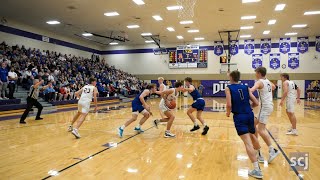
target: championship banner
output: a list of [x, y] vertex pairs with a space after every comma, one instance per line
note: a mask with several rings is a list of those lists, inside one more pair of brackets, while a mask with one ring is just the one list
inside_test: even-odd
[[317, 47], [315, 47], [317, 52], [320, 52], [320, 36], [316, 36], [316, 42], [315, 46]]
[[[224, 80], [202, 80], [201, 83], [204, 87], [203, 94], [204, 97], [225, 97], [225, 89], [229, 84], [231, 82]], [[240, 84], [243, 84], [249, 86], [250, 88], [254, 86], [255, 81], [253, 80], [242, 80], [241, 79]], [[254, 95], [257, 96], [257, 94], [255, 91]]]
[[291, 46], [290, 42], [290, 38], [280, 38], [279, 43], [279, 51], [284, 54], [285, 54], [289, 52], [290, 52], [290, 48]]
[[224, 50], [223, 41], [214, 41], [214, 54], [218, 56], [222, 55], [224, 52]]
[[262, 66], [262, 61], [263, 55], [261, 54], [252, 54], [252, 68], [255, 69]]
[[266, 54], [270, 53], [271, 51], [271, 39], [269, 38], [267, 39], [261, 39], [260, 47], [261, 53]]
[[295, 69], [299, 67], [299, 53], [289, 53], [288, 56], [288, 67], [292, 69]]
[[239, 41], [237, 40], [234, 40], [230, 41], [230, 50], [229, 48], [230, 54], [234, 56], [234, 55], [238, 54], [239, 48]]
[[269, 62], [270, 60], [269, 67], [275, 70], [276, 69], [280, 68], [280, 53], [271, 53], [269, 57]]
[[248, 55], [250, 55], [254, 53], [254, 39], [247, 39], [249, 40], [244, 40], [244, 53]]
[[297, 50], [298, 52], [303, 54], [304, 53], [308, 51], [309, 45], [309, 38], [307, 37], [298, 37], [297, 40]]

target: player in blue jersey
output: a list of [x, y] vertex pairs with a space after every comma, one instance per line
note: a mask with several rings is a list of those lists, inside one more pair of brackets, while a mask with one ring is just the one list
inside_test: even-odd
[[202, 134], [202, 135], [206, 135], [209, 129], [209, 128], [206, 123], [202, 117], [202, 113], [204, 109], [205, 105], [205, 101], [204, 100], [201, 96], [197, 89], [192, 85], [192, 78], [188, 77], [186, 78], [185, 79], [185, 84], [187, 87], [182, 91], [188, 91], [189, 93], [192, 97], [194, 102], [190, 108], [188, 109], [187, 114], [194, 124], [194, 126], [190, 131], [192, 132], [197, 130], [201, 128], [200, 127], [197, 123], [195, 118], [192, 113], [195, 111], [197, 111], [197, 119], [201, 122], [204, 127]]
[[135, 97], [135, 98], [132, 102], [132, 118], [128, 120], [125, 124], [118, 128], [118, 134], [121, 138], [123, 136], [123, 132], [125, 128], [133, 122], [136, 121], [139, 113], [143, 114], [143, 116], [140, 121], [138, 125], [133, 129], [139, 133], [145, 132], [141, 129], [141, 126], [152, 114], [150, 110], [150, 106], [146, 103], [147, 99], [148, 96], [156, 92], [156, 85], [154, 84], [149, 84], [146, 89]]
[[[227, 110], [226, 114], [228, 118], [232, 111], [235, 126], [237, 133], [245, 144], [246, 151], [252, 163], [253, 163], [254, 169], [248, 172], [248, 176], [249, 175], [256, 178], [263, 178], [262, 172], [259, 166], [254, 145], [260, 146], [256, 136], [255, 137], [254, 115], [252, 111], [252, 107], [256, 107], [259, 103], [250, 90], [248, 86], [239, 84], [240, 76], [240, 71], [232, 71], [229, 76], [230, 76], [230, 85], [227, 86], [225, 90], [227, 103]], [[250, 99], [253, 102], [250, 105]]]

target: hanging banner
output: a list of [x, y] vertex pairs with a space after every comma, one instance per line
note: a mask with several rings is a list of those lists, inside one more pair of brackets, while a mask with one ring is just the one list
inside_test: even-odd
[[230, 54], [234, 56], [234, 55], [238, 54], [239, 46], [239, 41], [237, 40], [232, 40], [230, 43], [230, 47], [229, 51], [230, 49]]
[[279, 45], [279, 51], [284, 54], [288, 53], [289, 51], [290, 53], [290, 46], [291, 48], [290, 42], [290, 38], [280, 38]]
[[319, 52], [320, 52], [320, 36], [316, 36], [316, 51]]
[[289, 53], [288, 56], [288, 67], [292, 69], [295, 69], [299, 67], [299, 53]]
[[275, 70], [276, 69], [280, 68], [280, 53], [271, 53], [269, 58], [270, 64], [269, 62], [269, 67]]
[[214, 44], [214, 54], [218, 56], [222, 55], [224, 52], [224, 50], [223, 41], [215, 41]]
[[304, 53], [308, 51], [309, 45], [309, 41], [308, 37], [298, 37], [297, 40], [297, 50], [298, 52], [303, 54]]
[[247, 39], [249, 40], [244, 40], [244, 53], [248, 55], [250, 55], [254, 53], [254, 39]]
[[266, 54], [270, 53], [271, 51], [271, 39], [269, 38], [267, 39], [261, 39], [260, 47], [261, 53]]
[[252, 54], [252, 68], [255, 69], [262, 66], [262, 61], [263, 55], [261, 54]]

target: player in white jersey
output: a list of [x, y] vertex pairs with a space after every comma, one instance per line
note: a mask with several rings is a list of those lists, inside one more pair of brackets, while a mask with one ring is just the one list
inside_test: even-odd
[[[159, 87], [159, 92], [165, 91], [167, 88], [167, 86], [162, 82], [164, 82], [164, 78], [163, 77], [159, 77], [158, 79]], [[165, 116], [162, 110], [160, 108], [160, 113], [162, 120]]]
[[[90, 110], [90, 105], [92, 101], [93, 97], [94, 99], [95, 108], [94, 110], [96, 113], [97, 109], [97, 96], [98, 92], [96, 87], [96, 79], [94, 78], [90, 78], [89, 81], [90, 84], [85, 86], [75, 93], [75, 94], [78, 99], [80, 95], [80, 98], [78, 102], [78, 111], [76, 115], [74, 117], [71, 123], [68, 128], [68, 131], [71, 131], [73, 135], [77, 138], [79, 138], [81, 137], [79, 133], [78, 132], [79, 127], [81, 126]], [[78, 119], [78, 123], [77, 123], [74, 128], [73, 125]]]
[[166, 105], [170, 102], [168, 101], [175, 101], [177, 97], [179, 92], [182, 91], [183, 87], [183, 84], [180, 82], [176, 82], [175, 84], [175, 88], [171, 88], [163, 91], [159, 91], [159, 95], [160, 94], [162, 98], [160, 102], [159, 107], [161, 111], [167, 117], [162, 117], [162, 119], [158, 120], [154, 120], [155, 127], [159, 128], [158, 127], [158, 124], [161, 122], [167, 122], [167, 129], [166, 129], [164, 137], [168, 138], [171, 137], [175, 137], [175, 134], [172, 134], [170, 131], [172, 125], [175, 118], [174, 114], [173, 113], [169, 107]]
[[[275, 85], [269, 81], [266, 77], [267, 71], [265, 67], [258, 67], [255, 71], [257, 80], [254, 85], [250, 90], [253, 94], [257, 89], [259, 93], [260, 105], [260, 111], [257, 118], [256, 123], [255, 121], [257, 131], [256, 136], [260, 135], [269, 148], [269, 155], [268, 164], [272, 161], [278, 156], [279, 152], [279, 151], [272, 146], [271, 139], [269, 134], [266, 129], [266, 125], [269, 117], [273, 111], [273, 105], [272, 92], [275, 88]], [[264, 163], [264, 159], [260, 151], [260, 149], [256, 149], [258, 150], [258, 160], [260, 163]]]
[[[300, 104], [300, 95], [301, 91], [299, 87], [292, 81], [289, 80], [289, 74], [285, 73], [284, 73], [280, 75], [282, 83], [283, 90], [283, 94], [281, 99], [280, 106], [283, 106], [285, 99], [286, 101], [286, 111], [289, 119], [291, 123], [291, 127], [286, 134], [289, 135], [298, 135], [297, 128], [296, 130], [296, 125], [297, 121], [294, 112], [294, 106], [297, 99], [297, 103]], [[296, 92], [294, 91], [297, 91], [297, 95], [296, 97]]]

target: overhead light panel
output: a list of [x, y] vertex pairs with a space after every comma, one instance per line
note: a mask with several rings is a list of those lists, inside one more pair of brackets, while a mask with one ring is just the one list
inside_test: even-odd
[[113, 42], [109, 43], [109, 45], [118, 45], [118, 43], [116, 42]]
[[276, 20], [272, 19], [274, 20], [269, 20], [268, 25], [272, 25], [276, 23]]
[[180, 21], [180, 24], [192, 24], [194, 22], [192, 20], [189, 20], [185, 21]]
[[46, 23], [51, 25], [55, 25], [60, 24], [60, 22], [55, 20], [50, 20], [52, 21], [47, 21]]
[[307, 27], [307, 24], [296, 24], [291, 27], [293, 28], [302, 28]]
[[244, 26], [240, 27], [240, 29], [245, 30], [249, 29], [253, 29], [255, 27], [251, 26]]
[[202, 37], [197, 37], [193, 39], [197, 41], [204, 40], [204, 38]]
[[143, 0], [133, 0], [133, 2], [134, 2], [138, 5], [144, 5], [145, 4]]
[[252, 36], [250, 35], [240, 35], [240, 38], [250, 38]]
[[269, 34], [270, 32], [270, 30], [266, 30], [262, 33], [265, 35]]
[[106, 12], [108, 13], [104, 13], [104, 15], [109, 17], [110, 16], [118, 16], [120, 14], [117, 12]]
[[256, 19], [256, 16], [252, 15], [253, 16], [243, 16], [242, 15], [241, 20], [245, 20]]
[[160, 21], [163, 20], [159, 15], [156, 15], [152, 16], [156, 21]]
[[305, 15], [315, 15], [320, 14], [320, 11], [308, 11], [303, 14]]
[[151, 36], [153, 34], [151, 33], [142, 33], [141, 36]]
[[183, 39], [183, 36], [180, 35], [176, 37], [179, 39]]
[[127, 28], [131, 29], [135, 28], [139, 28], [141, 26], [137, 25], [128, 25]]
[[171, 10], [179, 10], [183, 9], [183, 6], [169, 6], [165, 8], [168, 8], [166, 9], [170, 11]]
[[189, 33], [196, 33], [200, 31], [196, 29], [191, 29], [193, 30], [188, 30]]
[[146, 40], [145, 43], [154, 43], [154, 41], [152, 40]]
[[297, 33], [295, 32], [288, 32], [290, 33], [285, 33], [286, 36], [290, 36], [297, 35]]
[[172, 27], [167, 27], [167, 30], [171, 32], [175, 31], [176, 30]]
[[89, 37], [89, 36], [93, 36], [93, 34], [89, 33], [83, 33], [82, 36]]
[[286, 4], [278, 4], [277, 6], [276, 4], [275, 11], [281, 11], [285, 8]]
[[242, 0], [242, 3], [251, 3], [260, 2], [262, 0]]

